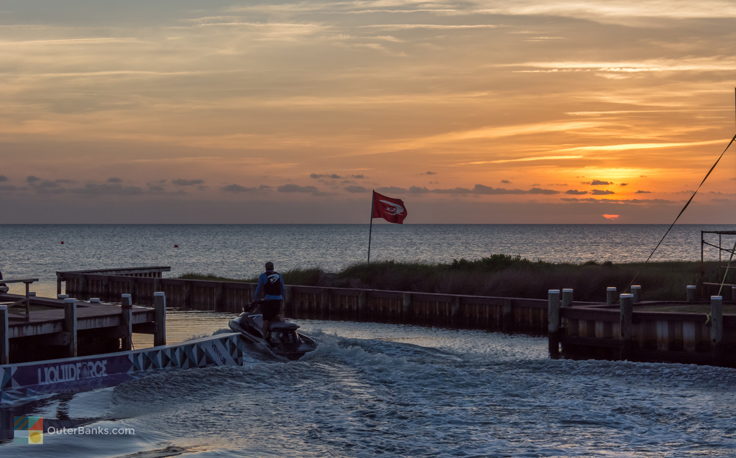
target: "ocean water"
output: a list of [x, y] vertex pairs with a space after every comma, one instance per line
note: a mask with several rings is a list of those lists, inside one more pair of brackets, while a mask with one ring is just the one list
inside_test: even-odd
[[[279, 270], [314, 267], [334, 271], [367, 259], [368, 225], [0, 225], [0, 270], [6, 278], [31, 277], [41, 279], [34, 287], [40, 295], [55, 295], [55, 271], [160, 265], [172, 267], [171, 277], [189, 272], [208, 273], [237, 278], [253, 277], [260, 272], [265, 261], [273, 260]], [[493, 254], [517, 255], [533, 260], [580, 263], [588, 261], [628, 262], [645, 260], [667, 229], [667, 225], [407, 225], [373, 224], [371, 259], [431, 262], [448, 262], [459, 258], [476, 259]], [[654, 260], [700, 260], [700, 230], [736, 230], [734, 225], [710, 226], [676, 225], [655, 255]], [[717, 250], [708, 250], [706, 257], [717, 258]]]
[[[253, 355], [243, 366], [166, 371], [97, 391], [53, 396], [16, 407], [5, 415], [27, 414], [56, 419], [84, 429], [84, 434], [45, 435], [43, 445], [0, 443], [0, 456], [76, 457], [249, 456], [600, 456], [736, 456], [736, 416], [730, 407], [736, 403], [736, 370], [704, 366], [548, 359], [545, 338], [385, 324], [301, 320], [302, 329], [319, 341], [319, 350], [297, 362], [282, 363], [262, 360]], [[317, 266], [333, 271], [366, 258], [367, 227], [346, 225], [240, 226], [14, 226], [0, 226], [0, 269], [8, 277], [35, 276], [42, 280], [34, 288], [41, 294], [55, 294], [55, 271], [145, 265], [171, 265], [173, 275], [193, 271], [245, 277], [256, 275], [265, 260], [273, 260], [281, 270]], [[643, 261], [667, 226], [519, 226], [379, 226], [374, 227], [373, 258], [439, 262], [502, 253], [559, 262]], [[224, 328], [229, 316], [221, 313], [170, 311], [167, 322], [170, 343], [210, 334]], [[677, 226], [654, 259], [700, 259], [700, 230], [736, 229], [732, 226]], [[136, 336], [136, 347], [151, 345], [150, 336]], [[102, 428], [114, 429], [122, 434], [103, 434]]]
[[[575, 456], [736, 456], [736, 420], [732, 407], [736, 401], [736, 370], [705, 366], [597, 361], [549, 360], [544, 338], [371, 323], [301, 321], [302, 328], [321, 343], [317, 351], [296, 362], [280, 363], [251, 359], [243, 366], [161, 372], [108, 389], [50, 398], [24, 406], [17, 412], [64, 420], [69, 424], [84, 427], [91, 434], [45, 435], [43, 445], [0, 444], [1, 456], [75, 457], [240, 456]], [[223, 314], [182, 312], [172, 320], [179, 334], [188, 332], [205, 335], [221, 328], [228, 317]], [[103, 435], [100, 428], [125, 429], [124, 435]]]

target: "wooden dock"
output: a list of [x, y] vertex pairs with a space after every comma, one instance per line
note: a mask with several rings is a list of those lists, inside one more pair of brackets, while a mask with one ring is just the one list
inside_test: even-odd
[[129, 298], [118, 297], [119, 303], [104, 303], [96, 299], [85, 301], [73, 298], [63, 298], [58, 299], [10, 294], [0, 294], [0, 364], [34, 361], [65, 357], [98, 354], [130, 349], [132, 332], [157, 333], [157, 314], [155, 308], [133, 305]]
[[[573, 301], [574, 291], [567, 289], [558, 290], [556, 296], [545, 298], [517, 298], [360, 289], [304, 286], [287, 286], [284, 312], [289, 317], [318, 319], [387, 322], [542, 335], [549, 336], [551, 357], [621, 359], [641, 361], [666, 361], [736, 366], [736, 307], [728, 304], [717, 309], [702, 298], [698, 299], [696, 286], [690, 285], [683, 289], [683, 301], [641, 302], [641, 286], [633, 285], [630, 300], [614, 288], [608, 288], [606, 303]], [[153, 291], [164, 291], [170, 307], [238, 313], [253, 301], [256, 284], [252, 283], [161, 278], [160, 271], [148, 275], [145, 268], [130, 268], [135, 276], [126, 275], [123, 268], [108, 272], [57, 272], [59, 285], [65, 284], [67, 293], [80, 297], [100, 297], [111, 300], [123, 293], [131, 293], [137, 303], [148, 305], [153, 303]], [[729, 304], [736, 301], [736, 285], [727, 285], [725, 299]]]
[[580, 359], [601, 359], [709, 364], [736, 367], [736, 305], [725, 305], [721, 296], [713, 296], [709, 303], [681, 301], [634, 303], [632, 294], [621, 294], [616, 304], [580, 305], [562, 306], [554, 296], [558, 294], [551, 290], [548, 300], [550, 356]]

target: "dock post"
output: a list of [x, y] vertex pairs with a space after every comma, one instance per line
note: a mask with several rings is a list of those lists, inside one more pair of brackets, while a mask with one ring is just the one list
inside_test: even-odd
[[574, 289], [570, 288], [563, 288], [562, 291], [561, 307], [568, 307], [572, 306], [573, 299]]
[[25, 316], [26, 322], [30, 322], [30, 296], [31, 298], [30, 291], [30, 282], [24, 281], [25, 287]]
[[511, 333], [514, 329], [514, 325], [513, 304], [512, 299], [504, 299], [501, 308], [501, 328], [504, 333]]
[[357, 299], [357, 316], [354, 318], [359, 321], [363, 318], [365, 311], [367, 300], [367, 292], [363, 290], [359, 292]]
[[9, 347], [10, 343], [9, 328], [9, 317], [8, 312], [7, 305], [0, 305], [0, 364], [9, 364], [10, 361], [9, 356]]
[[404, 323], [408, 323], [412, 315], [412, 297], [411, 293], [402, 293], [402, 318]]
[[631, 285], [630, 290], [631, 288], [631, 293], [633, 297], [633, 303], [639, 303], [641, 300], [641, 292], [642, 288], [641, 285]]
[[460, 316], [462, 308], [461, 307], [461, 299], [458, 295], [452, 298], [451, 305], [451, 320], [452, 326], [457, 327], [460, 320]]
[[132, 349], [132, 333], [133, 331], [132, 326], [133, 322], [132, 311], [132, 295], [127, 293], [121, 294], [121, 328], [123, 332], [123, 336], [121, 339], [121, 350], [127, 351]]
[[73, 357], [78, 356], [77, 327], [77, 300], [74, 298], [64, 298], [64, 330], [69, 334], [68, 352], [68, 356]]
[[614, 305], [617, 301], [617, 288], [615, 287], [607, 287], [606, 290], [606, 301], [607, 305]]
[[166, 345], [166, 299], [165, 292], [154, 292], [155, 321], [154, 342], [154, 346]]
[[621, 359], [628, 359], [631, 353], [631, 347], [633, 339], [633, 294], [627, 294], [625, 293], [620, 295], [620, 317]]
[[722, 296], [710, 296], [710, 313], [711, 317], [710, 322], [710, 335], [712, 354], [715, 363], [719, 363], [722, 359], [723, 321], [723, 300]]
[[550, 357], [554, 359], [559, 358], [559, 341], [560, 309], [561, 301], [559, 289], [548, 289], [548, 346]]
[[696, 299], [696, 285], [687, 285], [686, 288], [686, 299], [687, 303], [691, 304], [695, 303]]

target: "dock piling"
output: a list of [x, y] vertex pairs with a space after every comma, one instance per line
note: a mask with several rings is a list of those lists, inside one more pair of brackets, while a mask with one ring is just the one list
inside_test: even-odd
[[155, 323], [154, 340], [154, 346], [166, 345], [166, 299], [165, 292], [154, 292]]
[[514, 325], [513, 304], [512, 299], [503, 299], [501, 310], [501, 328], [503, 332], [508, 333], [512, 333], [514, 330]]
[[606, 301], [607, 305], [614, 305], [617, 301], [617, 288], [615, 287], [610, 286], [606, 288]]
[[723, 300], [722, 296], [710, 296], [710, 332], [711, 346], [714, 358], [717, 362], [721, 359], [722, 355], [723, 325]]
[[9, 350], [10, 346], [9, 331], [9, 317], [8, 312], [7, 305], [0, 305], [0, 364], [9, 364]]
[[627, 359], [631, 353], [631, 347], [633, 339], [633, 294], [627, 294], [625, 293], [620, 295], [620, 312], [621, 348], [621, 359]]
[[68, 345], [68, 356], [73, 357], [78, 356], [77, 321], [77, 300], [74, 298], [64, 298], [64, 329], [66, 333], [68, 333], [69, 338]]
[[562, 290], [562, 294], [561, 307], [568, 307], [572, 306], [574, 290], [571, 288], [563, 288]]
[[402, 318], [405, 320], [409, 320], [412, 314], [412, 304], [413, 302], [411, 293], [402, 293]]
[[365, 313], [366, 306], [367, 302], [367, 294], [365, 291], [361, 291], [358, 295], [357, 302], [357, 314], [359, 321], [361, 318], [362, 320]]
[[550, 357], [555, 359], [559, 357], [560, 350], [559, 349], [560, 336], [559, 335], [561, 298], [559, 289], [550, 289], [548, 292], [548, 346]]
[[631, 288], [631, 293], [633, 297], [633, 303], [639, 303], [641, 300], [641, 292], [642, 288], [641, 285], [631, 285], [630, 290]]
[[121, 294], [121, 329], [122, 333], [121, 342], [121, 349], [124, 351], [132, 350], [133, 317], [132, 310], [132, 295], [127, 293]]
[[696, 285], [687, 285], [686, 288], [686, 299], [687, 303], [691, 304], [695, 303], [696, 299]]

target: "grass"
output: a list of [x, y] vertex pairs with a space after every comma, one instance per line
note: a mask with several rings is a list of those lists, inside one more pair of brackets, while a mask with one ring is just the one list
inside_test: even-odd
[[[635, 284], [642, 284], [643, 300], [684, 300], [686, 284], [696, 284], [700, 281], [720, 283], [722, 272], [717, 262], [666, 262], [614, 264], [610, 262], [600, 264], [593, 262], [581, 264], [552, 263], [529, 260], [515, 256], [498, 254], [476, 260], [456, 259], [449, 263], [423, 263], [386, 261], [354, 264], [338, 272], [327, 272], [320, 269], [300, 269], [283, 272], [286, 284], [430, 292], [513, 297], [545, 297], [549, 288], [575, 288], [575, 300], [604, 301], [606, 286], [616, 286], [621, 292], [635, 279]], [[186, 274], [180, 278], [214, 280], [234, 280], [210, 275]], [[244, 281], [257, 281], [253, 278]]]

